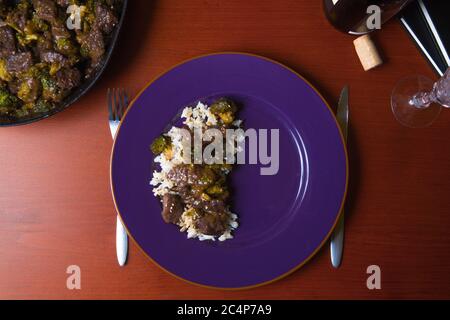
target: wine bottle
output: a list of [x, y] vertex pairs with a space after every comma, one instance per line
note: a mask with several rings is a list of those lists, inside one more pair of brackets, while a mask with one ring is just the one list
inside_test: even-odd
[[[323, 5], [326, 17], [334, 27], [343, 32], [358, 35], [365, 34], [374, 30], [375, 29], [368, 21], [373, 14], [377, 14], [375, 11], [369, 10], [374, 8], [379, 11], [380, 17], [380, 25], [384, 24], [387, 21], [394, 16], [409, 3], [413, 0], [324, 0]], [[378, 7], [370, 7], [374, 5]]]

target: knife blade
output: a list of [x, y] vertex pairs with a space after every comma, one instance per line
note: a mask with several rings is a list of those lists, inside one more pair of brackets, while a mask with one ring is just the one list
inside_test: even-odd
[[[338, 268], [341, 264], [343, 251], [344, 241], [344, 208], [342, 208], [338, 222], [333, 233], [331, 237], [330, 248], [331, 261], [334, 268]], [[338, 104], [336, 117], [342, 133], [345, 142], [347, 142], [348, 130], [349, 113], [348, 98], [349, 93], [348, 86], [346, 86], [342, 89]]]

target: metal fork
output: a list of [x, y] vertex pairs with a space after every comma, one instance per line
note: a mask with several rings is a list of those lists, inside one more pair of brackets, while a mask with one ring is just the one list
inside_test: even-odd
[[[108, 89], [107, 94], [107, 100], [109, 116], [109, 125], [110, 129], [113, 139], [114, 139], [121, 120], [128, 106], [129, 100], [128, 96], [125, 90], [121, 88], [117, 89]], [[117, 216], [116, 227], [116, 251], [118, 262], [120, 266], [124, 266], [126, 262], [127, 258], [128, 246], [128, 238], [126, 230], [122, 223], [122, 222], [118, 214]]]

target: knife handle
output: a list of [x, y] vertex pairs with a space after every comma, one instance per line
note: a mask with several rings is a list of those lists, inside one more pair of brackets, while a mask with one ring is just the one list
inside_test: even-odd
[[341, 264], [343, 251], [344, 233], [344, 212], [342, 212], [338, 222], [334, 231], [332, 234], [330, 247], [331, 251], [330, 256], [331, 254], [331, 261], [334, 268], [338, 268]]

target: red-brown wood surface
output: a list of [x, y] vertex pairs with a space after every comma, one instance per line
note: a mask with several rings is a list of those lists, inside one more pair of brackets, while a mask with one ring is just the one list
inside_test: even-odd
[[[0, 298], [148, 298], [152, 299], [267, 298], [303, 299], [330, 298], [450, 298], [450, 112], [443, 112], [431, 128], [410, 130], [394, 121], [389, 104], [390, 93], [397, 80], [407, 75], [419, 73], [436, 79], [435, 75], [397, 21], [392, 21], [374, 36], [385, 60], [384, 66], [364, 73], [354, 50], [351, 37], [335, 31], [324, 18], [320, 1], [292, 0], [273, 1], [263, 0], [170, 0], [158, 1], [130, 0], [129, 9], [119, 45], [105, 74], [92, 91], [66, 111], [41, 122], [21, 127], [0, 128]], [[309, 79], [332, 104], [336, 104], [340, 90], [347, 83], [350, 87], [350, 125], [349, 148], [351, 179], [349, 188], [344, 259], [339, 271], [330, 266], [328, 244], [304, 267], [286, 278], [263, 287], [233, 292], [202, 288], [181, 281], [164, 272], [146, 258], [135, 244], [131, 243], [128, 264], [123, 269], [117, 266], [115, 252], [115, 213], [109, 186], [109, 160], [112, 143], [108, 126], [105, 96], [107, 87], [124, 87], [135, 93], [155, 77], [173, 65], [197, 55], [220, 51], [241, 51], [260, 54], [284, 63]], [[81, 266], [81, 290], [67, 290], [66, 285], [66, 267], [73, 264]], [[366, 268], [373, 263], [381, 267], [382, 290], [368, 290]]]

